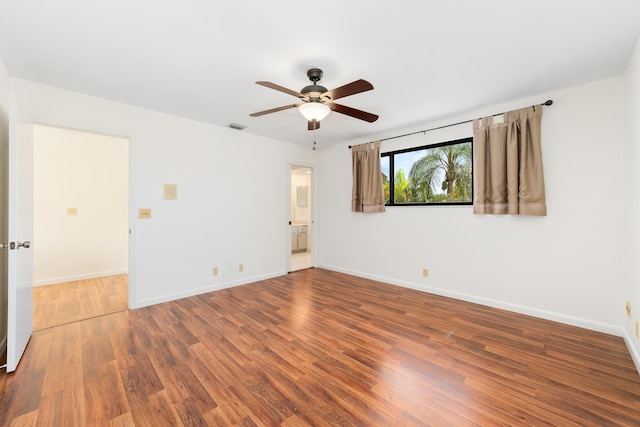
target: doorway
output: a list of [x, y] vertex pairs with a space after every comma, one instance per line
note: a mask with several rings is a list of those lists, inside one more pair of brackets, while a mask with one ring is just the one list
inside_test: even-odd
[[309, 167], [297, 165], [291, 165], [291, 209], [290, 218], [291, 238], [290, 271], [297, 271], [313, 267], [312, 253], [314, 224], [313, 217], [313, 202], [314, 198], [313, 189], [313, 169]]
[[34, 125], [34, 329], [38, 330], [128, 309], [129, 187], [129, 139], [118, 137], [44, 125]]

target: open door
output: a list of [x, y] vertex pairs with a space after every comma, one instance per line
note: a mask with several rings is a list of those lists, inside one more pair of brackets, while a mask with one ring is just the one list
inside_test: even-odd
[[7, 334], [7, 372], [14, 372], [31, 336], [33, 329], [33, 253], [31, 249], [33, 233], [33, 125], [25, 123], [18, 123], [16, 95], [12, 95], [9, 110], [8, 173], [8, 198], [2, 206], [8, 222], [8, 242], [2, 242], [8, 257]]
[[313, 206], [314, 195], [313, 186], [313, 168], [311, 167], [296, 165], [290, 165], [290, 211], [289, 224], [291, 235], [291, 243], [289, 255], [288, 272], [292, 272], [313, 267], [313, 252], [312, 254], [314, 225]]

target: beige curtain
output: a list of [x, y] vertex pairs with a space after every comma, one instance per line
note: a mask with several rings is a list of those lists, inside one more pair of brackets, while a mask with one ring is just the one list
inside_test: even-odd
[[473, 136], [474, 186], [475, 192], [473, 212], [477, 214], [505, 214], [546, 216], [546, 208], [540, 133], [541, 127], [542, 105], [535, 106], [509, 112], [504, 114], [504, 123], [493, 123], [493, 117], [487, 117], [473, 122], [474, 132]]
[[352, 197], [352, 211], [368, 213], [385, 211], [383, 186], [380, 162], [380, 141], [357, 145], [352, 147], [352, 172], [353, 176]]

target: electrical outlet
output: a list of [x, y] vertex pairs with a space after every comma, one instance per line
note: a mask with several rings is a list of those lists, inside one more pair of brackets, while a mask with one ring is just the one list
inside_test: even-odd
[[638, 321], [636, 321], [635, 326], [635, 333], [637, 338], [640, 338], [640, 322]]
[[423, 274], [422, 272], [423, 277], [428, 277], [429, 272], [427, 268], [423, 268]]
[[213, 276], [217, 276], [218, 274], [218, 267], [213, 267], [213, 268], [212, 272]]
[[77, 215], [78, 213], [77, 208], [67, 208], [67, 215]]
[[243, 272], [244, 271], [244, 267], [243, 264], [239, 264], [238, 269], [239, 272]]
[[144, 209], [139, 209], [139, 218], [142, 219], [147, 219], [151, 218], [151, 209], [149, 208], [142, 208]]
[[628, 300], [626, 303], [625, 310], [628, 317], [631, 318], [631, 304]]

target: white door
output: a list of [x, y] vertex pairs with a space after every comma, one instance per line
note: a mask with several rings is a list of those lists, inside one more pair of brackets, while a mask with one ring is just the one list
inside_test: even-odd
[[8, 203], [3, 203], [8, 222], [8, 242], [1, 242], [9, 245], [4, 251], [8, 256], [8, 291], [7, 302], [8, 306], [7, 333], [7, 372], [14, 372], [31, 336], [33, 329], [33, 252], [31, 248], [33, 233], [33, 125], [25, 123], [17, 123], [17, 100], [12, 95], [9, 110], [8, 184]]

